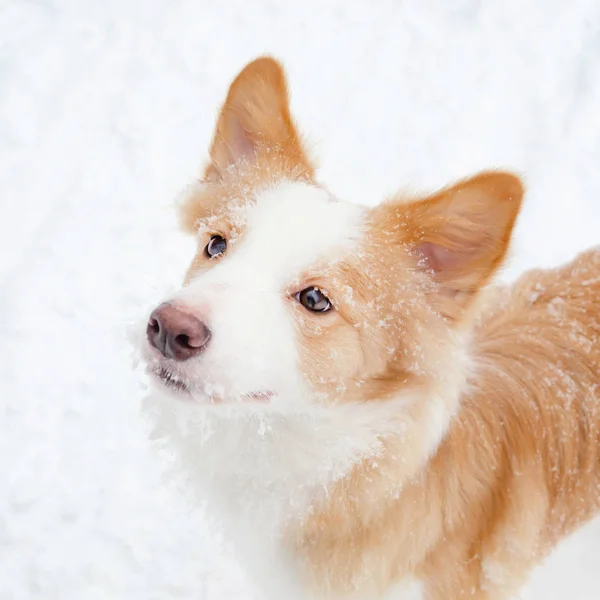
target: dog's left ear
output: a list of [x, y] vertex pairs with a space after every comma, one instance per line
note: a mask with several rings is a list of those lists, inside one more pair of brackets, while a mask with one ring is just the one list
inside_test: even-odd
[[421, 200], [385, 204], [375, 209], [375, 226], [383, 231], [411, 256], [417, 269], [430, 274], [436, 289], [433, 300], [443, 314], [451, 318], [458, 318], [467, 304], [488, 281], [501, 265], [508, 251], [513, 228], [520, 209], [524, 190], [520, 179], [511, 173], [501, 172], [484, 172], [442, 190]]
[[285, 161], [285, 168], [293, 171], [299, 176], [313, 177], [313, 170], [307, 158], [290, 113], [287, 83], [283, 69], [277, 61], [270, 57], [261, 57], [248, 64], [238, 75], [232, 83], [219, 116], [210, 150], [210, 162], [206, 169], [205, 178], [210, 181], [216, 181], [222, 178], [233, 168], [267, 159], [271, 167], [279, 161]]

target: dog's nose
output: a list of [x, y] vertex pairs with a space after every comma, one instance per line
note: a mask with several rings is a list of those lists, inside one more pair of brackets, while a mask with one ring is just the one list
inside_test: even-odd
[[165, 357], [180, 361], [184, 361], [200, 354], [206, 348], [211, 336], [210, 329], [201, 321], [191, 313], [165, 302], [154, 310], [150, 317], [147, 328], [147, 337], [150, 344], [162, 353]]

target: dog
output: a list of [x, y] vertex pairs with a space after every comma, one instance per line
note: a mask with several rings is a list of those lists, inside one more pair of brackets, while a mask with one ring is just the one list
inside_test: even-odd
[[187, 488], [220, 520], [239, 560], [269, 600], [503, 599], [520, 589], [530, 571], [564, 537], [598, 513], [600, 501], [600, 250], [586, 251], [565, 267], [527, 272], [512, 287], [491, 282], [506, 256], [525, 190], [518, 176], [504, 171], [482, 172], [422, 198], [399, 195], [371, 208], [340, 201], [315, 178], [315, 169], [291, 116], [285, 74], [277, 60], [264, 56], [248, 64], [232, 83], [218, 117], [205, 172], [179, 205], [180, 224], [198, 243], [182, 288], [157, 306], [147, 322], [142, 351], [155, 388], [146, 401], [156, 437], [173, 451], [175, 468], [186, 476]]

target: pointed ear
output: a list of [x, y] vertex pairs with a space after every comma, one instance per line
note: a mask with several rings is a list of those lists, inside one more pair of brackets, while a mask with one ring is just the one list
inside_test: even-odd
[[417, 267], [431, 273], [441, 293], [440, 306], [447, 316], [457, 316], [466, 305], [502, 264], [508, 249], [513, 228], [520, 209], [524, 190], [520, 179], [515, 175], [504, 172], [484, 172], [440, 191], [422, 200], [396, 206], [395, 217], [401, 219], [404, 242], [417, 261]]
[[212, 181], [221, 179], [232, 165], [257, 162], [267, 153], [272, 153], [271, 160], [284, 158], [287, 169], [292, 168], [300, 175], [312, 176], [313, 170], [307, 159], [290, 114], [287, 84], [283, 69], [277, 61], [269, 57], [262, 57], [251, 62], [240, 72], [231, 85], [218, 119], [210, 151], [211, 162], [206, 169], [205, 178]]

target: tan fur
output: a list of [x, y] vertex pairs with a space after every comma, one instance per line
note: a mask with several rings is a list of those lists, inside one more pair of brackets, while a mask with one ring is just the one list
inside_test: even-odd
[[[297, 318], [302, 367], [308, 381], [330, 401], [381, 402], [401, 394], [417, 399], [403, 416], [403, 433], [383, 439], [384, 449], [374, 460], [359, 464], [349, 476], [333, 485], [303, 523], [290, 526], [288, 545], [306, 561], [314, 587], [323, 598], [362, 589], [378, 595], [408, 575], [424, 579], [428, 600], [501, 599], [521, 584], [529, 571], [563, 536], [598, 512], [600, 497], [600, 251], [587, 253], [562, 268], [525, 274], [512, 288], [485, 288], [506, 255], [524, 189], [516, 176], [488, 171], [421, 199], [394, 199], [367, 213], [364, 238], [355, 255], [313, 266], [303, 281], [326, 291], [337, 310], [316, 317], [289, 303]], [[265, 57], [247, 66], [233, 83], [219, 119], [202, 185], [182, 204], [182, 225], [202, 238], [188, 276], [211, 265], [202, 252], [208, 236], [217, 233], [230, 237], [243, 236], [243, 225], [235, 216], [240, 205], [254, 201], [257, 190], [285, 178], [314, 183], [314, 173], [290, 117], [285, 79], [278, 63]], [[427, 446], [435, 406], [441, 405], [452, 417], [441, 443], [432, 449]]]
[[529, 570], [564, 536], [599, 511], [600, 501], [600, 251], [587, 252], [567, 266], [550, 271], [528, 273], [510, 290], [494, 290], [489, 301], [493, 305], [476, 328], [472, 352], [477, 364], [462, 399], [461, 408], [441, 446], [425, 470], [407, 478], [397, 464], [405, 462], [406, 444], [389, 439], [385, 452], [377, 460], [377, 467], [363, 465], [349, 478], [330, 491], [327, 505], [309, 519], [297, 540], [300, 551], [307, 553], [318, 581], [343, 589], [357, 580], [377, 578], [376, 585], [382, 592], [394, 581], [412, 573], [426, 580], [429, 599], [480, 598], [503, 598], [522, 583]]
[[290, 116], [287, 83], [281, 66], [271, 58], [265, 57], [251, 62], [233, 81], [219, 115], [210, 150], [210, 160], [205, 168], [200, 187], [195, 188], [180, 206], [180, 221], [183, 229], [189, 232], [195, 231], [199, 221], [223, 211], [224, 203], [247, 198], [250, 193], [281, 179], [312, 181], [314, 173], [313, 166], [308, 160], [301, 140]]

